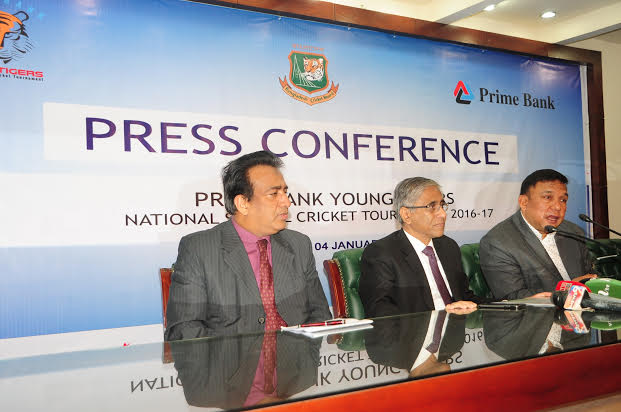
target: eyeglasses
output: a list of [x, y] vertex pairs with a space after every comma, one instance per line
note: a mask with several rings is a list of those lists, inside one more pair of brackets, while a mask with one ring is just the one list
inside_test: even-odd
[[402, 206], [409, 209], [415, 209], [424, 208], [429, 209], [432, 213], [436, 213], [441, 207], [444, 211], [448, 211], [449, 206], [444, 200], [440, 202], [439, 203], [435, 201], [423, 206]]

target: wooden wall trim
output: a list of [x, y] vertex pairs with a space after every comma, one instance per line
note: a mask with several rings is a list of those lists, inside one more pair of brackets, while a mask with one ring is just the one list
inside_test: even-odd
[[[562, 59], [587, 65], [588, 106], [591, 161], [592, 200], [593, 206], [592, 216], [595, 221], [608, 226], [608, 211], [603, 96], [601, 52], [593, 51], [465, 28], [383, 13], [315, 0], [251, 0], [219, 1], [199, 0], [199, 2], [244, 8], [276, 14], [282, 14], [340, 24], [429, 38], [547, 58]], [[609, 238], [608, 232], [594, 226], [594, 237], [599, 238]]]

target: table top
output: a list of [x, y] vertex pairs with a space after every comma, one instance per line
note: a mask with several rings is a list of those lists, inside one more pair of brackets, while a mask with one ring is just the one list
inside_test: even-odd
[[467, 315], [456, 315], [438, 311], [374, 319], [372, 328], [316, 338], [310, 338], [286, 332], [276, 332], [276, 387], [269, 397], [249, 396], [262, 354], [264, 334], [254, 334], [201, 338], [191, 340], [10, 359], [0, 361], [0, 410], [133, 410], [165, 411], [193, 409], [197, 407], [212, 409], [245, 409], [330, 395], [467, 370], [615, 343], [619, 340], [615, 327], [620, 326], [621, 314], [583, 313], [582, 318], [553, 308], [529, 307], [523, 310], [479, 310]]

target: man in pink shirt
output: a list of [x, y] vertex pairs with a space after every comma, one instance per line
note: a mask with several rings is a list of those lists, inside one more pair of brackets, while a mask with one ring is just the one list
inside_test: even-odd
[[276, 330], [285, 325], [293, 325], [329, 319], [331, 315], [317, 273], [310, 239], [301, 233], [285, 228], [290, 204], [287, 193], [287, 186], [281, 173], [282, 161], [272, 153], [261, 151], [245, 155], [229, 163], [222, 171], [225, 206], [232, 218], [212, 228], [185, 236], [181, 239], [171, 285], [167, 313], [166, 341], [207, 336]]

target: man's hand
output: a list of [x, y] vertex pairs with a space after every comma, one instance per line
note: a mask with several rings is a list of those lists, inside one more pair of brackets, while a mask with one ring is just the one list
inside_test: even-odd
[[471, 301], [457, 301], [446, 305], [445, 309], [447, 313], [459, 314], [463, 315], [468, 314], [476, 310], [477, 310], [477, 304]]
[[551, 297], [552, 295], [552, 293], [550, 292], [542, 292], [535, 294], [527, 298], [540, 298]]
[[591, 279], [596, 278], [599, 276], [596, 274], [584, 274], [586, 275], [579, 276], [573, 279], [572, 280], [572, 281], [581, 282], [586, 279]]

